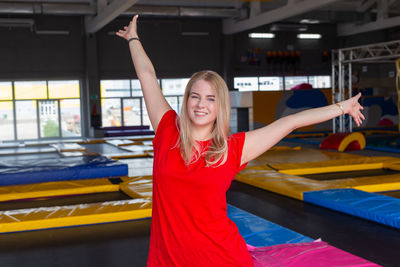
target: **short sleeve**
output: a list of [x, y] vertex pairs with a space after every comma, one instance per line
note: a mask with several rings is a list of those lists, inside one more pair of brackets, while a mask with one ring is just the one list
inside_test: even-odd
[[171, 135], [172, 132], [177, 131], [176, 125], [176, 121], [177, 115], [175, 111], [171, 109], [164, 113], [164, 114], [161, 119], [157, 128], [155, 136], [153, 140], [153, 146], [156, 147], [159, 141], [158, 140], [164, 135], [172, 136]]
[[241, 132], [239, 133], [233, 134], [230, 139], [230, 148], [232, 155], [232, 162], [236, 173], [240, 172], [241, 170], [247, 166], [247, 162], [241, 165], [241, 160], [245, 139], [245, 132]]

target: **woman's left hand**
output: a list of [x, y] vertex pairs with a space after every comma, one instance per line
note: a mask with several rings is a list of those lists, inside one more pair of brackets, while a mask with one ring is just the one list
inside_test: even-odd
[[361, 98], [361, 93], [358, 93], [357, 95], [344, 101], [341, 103], [344, 108], [345, 112], [346, 113], [350, 115], [354, 120], [358, 127], [359, 126], [360, 126], [365, 118], [363, 114], [361, 112], [364, 108], [360, 105], [359, 100], [360, 96]]

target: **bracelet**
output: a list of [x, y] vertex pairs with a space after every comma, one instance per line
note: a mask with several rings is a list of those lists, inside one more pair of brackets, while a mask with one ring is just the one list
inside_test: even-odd
[[335, 103], [335, 105], [336, 105], [341, 109], [342, 113], [342, 115], [345, 115], [345, 113], [344, 109], [342, 105], [338, 103]]
[[129, 39], [128, 38], [128, 43], [129, 43], [134, 40], [136, 40], [140, 42], [140, 39], [137, 37], [133, 37]]

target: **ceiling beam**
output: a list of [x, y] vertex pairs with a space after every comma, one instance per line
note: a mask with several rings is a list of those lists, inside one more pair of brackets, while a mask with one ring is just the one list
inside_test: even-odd
[[86, 33], [95, 33], [107, 24], [117, 17], [127, 9], [134, 5], [138, 0], [113, 0], [110, 4], [106, 6], [98, 12], [96, 16], [90, 17], [86, 17], [85, 19]]
[[344, 24], [338, 25], [338, 36], [345, 36], [357, 34], [367, 32], [389, 28], [399, 26], [400, 24], [400, 16], [395, 16], [397, 17], [393, 17], [385, 19], [380, 19], [374, 22], [372, 22], [360, 25], [352, 24]]
[[238, 21], [233, 20], [235, 19], [228, 19], [224, 20], [223, 25], [223, 34], [232, 34], [248, 30], [256, 27], [275, 22], [279, 21], [314, 10], [318, 9], [322, 7], [334, 3], [340, 0], [301, 0], [293, 1], [288, 1], [288, 2], [285, 6], [274, 9], [270, 11], [264, 12], [258, 15], [250, 17], [249, 19]]
[[371, 9], [375, 4], [376, 6], [377, 1], [375, 0], [364, 0], [356, 10], [358, 12], [362, 12], [362, 13], [367, 11]]

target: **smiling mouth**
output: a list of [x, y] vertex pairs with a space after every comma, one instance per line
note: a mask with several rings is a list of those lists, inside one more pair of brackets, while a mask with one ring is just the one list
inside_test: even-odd
[[209, 113], [196, 111], [193, 113], [197, 116], [204, 116], [208, 114]]

